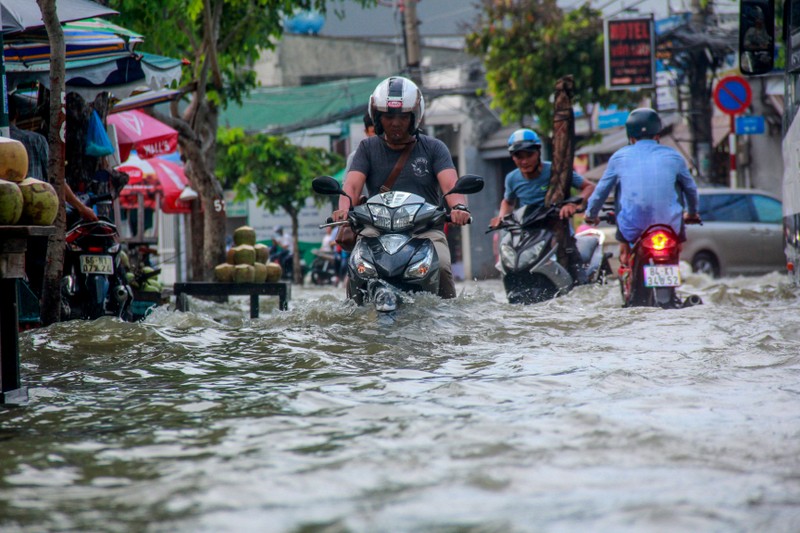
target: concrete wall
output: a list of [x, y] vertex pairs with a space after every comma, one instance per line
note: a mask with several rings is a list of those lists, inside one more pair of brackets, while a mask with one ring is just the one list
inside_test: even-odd
[[[341, 78], [387, 76], [401, 72], [406, 64], [403, 45], [374, 41], [366, 42], [362, 39], [290, 34], [286, 34], [278, 44], [274, 51], [266, 51], [253, 67], [261, 84], [265, 86], [295, 86]], [[443, 68], [460, 64], [472, 60], [464, 51], [449, 48], [422, 46], [421, 51], [423, 67]]]

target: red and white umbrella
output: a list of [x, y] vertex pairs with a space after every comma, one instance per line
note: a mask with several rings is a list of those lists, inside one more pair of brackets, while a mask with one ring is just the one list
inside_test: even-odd
[[121, 161], [125, 162], [129, 157], [131, 150], [135, 149], [140, 158], [147, 159], [159, 155], [171, 153], [177, 148], [178, 138], [177, 131], [154, 118], [138, 110], [130, 110], [107, 115], [107, 123], [115, 126], [120, 152]]
[[160, 206], [162, 211], [166, 213], [191, 213], [191, 200], [197, 197], [197, 193], [192, 190], [184, 173], [182, 166], [159, 158], [155, 158], [144, 160], [134, 155], [116, 169], [129, 175], [129, 182], [122, 190], [120, 194], [120, 201], [122, 208], [135, 208], [138, 204], [138, 198], [137, 193], [143, 193], [145, 201], [145, 207], [156, 209], [155, 202], [156, 193], [160, 194], [161, 199]]

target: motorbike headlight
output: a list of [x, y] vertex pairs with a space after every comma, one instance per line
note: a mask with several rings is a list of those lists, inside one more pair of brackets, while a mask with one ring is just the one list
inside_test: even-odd
[[386, 206], [371, 204], [368, 207], [373, 220], [374, 225], [378, 228], [386, 230], [391, 230], [392, 218], [392, 213]]
[[404, 273], [404, 277], [414, 279], [420, 279], [425, 277], [430, 271], [433, 260], [433, 247], [429, 247], [424, 258], [408, 267]]
[[519, 263], [521, 267], [526, 266], [535, 262], [539, 257], [544, 249], [545, 243], [544, 241], [540, 241], [532, 247], [525, 250], [520, 254], [519, 259]]
[[422, 204], [413, 204], [400, 207], [395, 211], [393, 219], [393, 229], [396, 231], [402, 231], [413, 227], [414, 218], [417, 212], [420, 208]]
[[502, 263], [505, 268], [509, 269], [513, 269], [516, 264], [516, 252], [509, 242], [503, 242], [500, 246], [500, 258]]
[[363, 247], [359, 246], [354, 251], [350, 259], [350, 264], [360, 277], [365, 278], [377, 278], [377, 272], [374, 266], [369, 262], [365, 260], [362, 254]]

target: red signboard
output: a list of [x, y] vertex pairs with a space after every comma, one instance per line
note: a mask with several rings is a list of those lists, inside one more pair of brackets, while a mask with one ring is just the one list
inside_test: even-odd
[[655, 34], [652, 16], [647, 18], [632, 18], [605, 20], [605, 63], [606, 85], [608, 89], [654, 88], [655, 84]]

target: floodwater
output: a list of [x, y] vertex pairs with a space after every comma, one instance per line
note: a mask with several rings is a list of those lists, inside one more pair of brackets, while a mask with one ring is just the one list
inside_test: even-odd
[[449, 302], [422, 295], [390, 320], [345, 302], [341, 289], [295, 286], [289, 312], [280, 312], [273, 298], [261, 298], [261, 318], [250, 320], [245, 297], [220, 305], [193, 299], [191, 313], [160, 308], [141, 324], [110, 319], [59, 324], [21, 334], [22, 379], [31, 397], [27, 407], [0, 407], [0, 532], [419, 532], [442, 533], [534, 532], [800, 532], [800, 292], [778, 273], [762, 277], [717, 280], [689, 275], [683, 292], [701, 295], [705, 305], [681, 310], [621, 309], [617, 285], [582, 287], [554, 301], [527, 307], [507, 305], [500, 281], [459, 283], [460, 297]]

